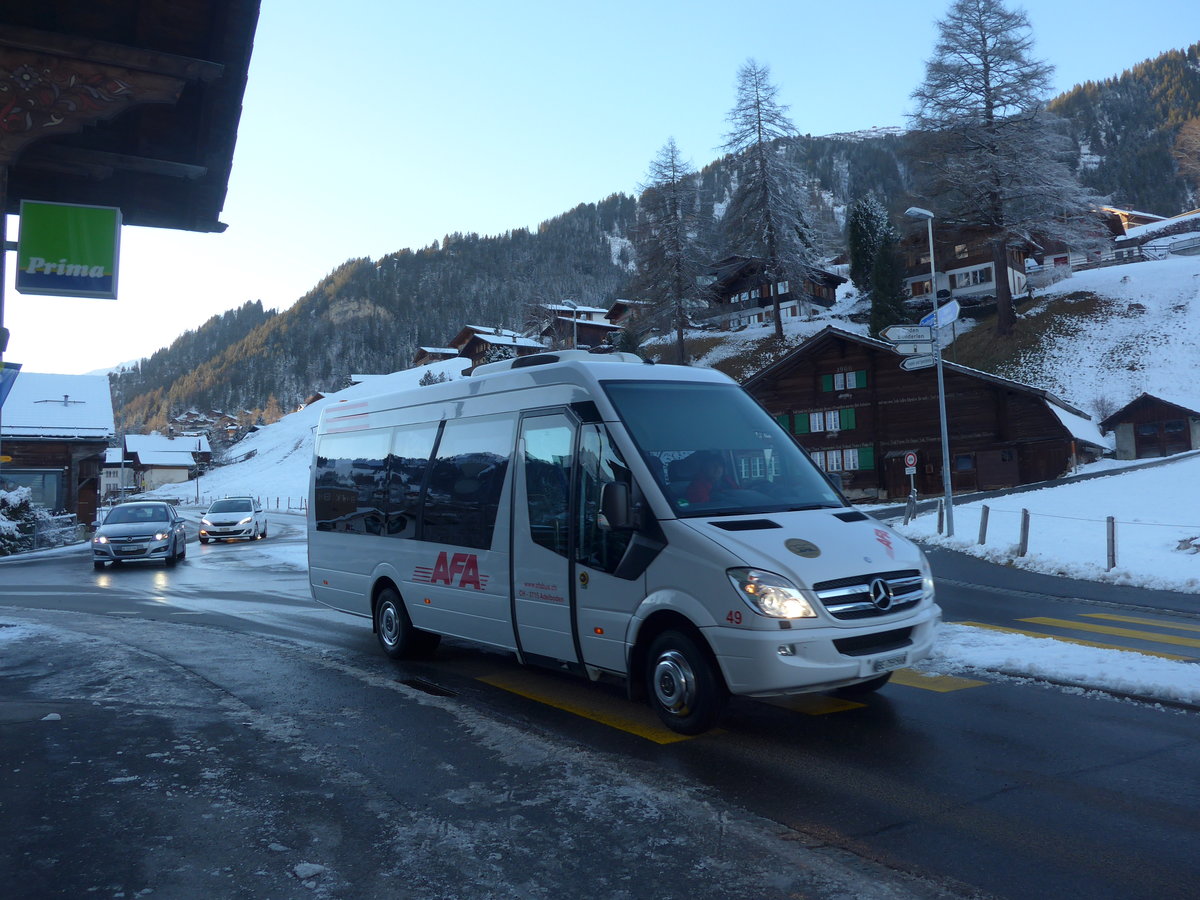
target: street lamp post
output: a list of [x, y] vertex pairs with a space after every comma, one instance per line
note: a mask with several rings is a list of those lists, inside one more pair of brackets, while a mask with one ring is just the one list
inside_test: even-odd
[[578, 304], [569, 299], [564, 299], [562, 304], [572, 310], [572, 349], [577, 349], [577, 326]]
[[911, 207], [904, 212], [907, 217], [927, 221], [931, 279], [930, 288], [933, 295], [934, 320], [933, 327], [933, 347], [937, 381], [942, 457], [943, 487], [947, 537], [954, 537], [954, 527], [950, 458], [942, 356], [939, 337], [940, 321], [939, 308], [936, 284], [936, 273], [932, 224], [934, 217], [933, 213], [923, 208]]

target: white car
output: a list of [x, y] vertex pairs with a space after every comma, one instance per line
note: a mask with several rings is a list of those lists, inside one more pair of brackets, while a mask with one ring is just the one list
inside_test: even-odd
[[199, 540], [204, 545], [210, 541], [240, 539], [262, 539], [267, 536], [268, 528], [267, 518], [261, 503], [249, 496], [243, 497], [228, 497], [213, 502], [200, 521]]

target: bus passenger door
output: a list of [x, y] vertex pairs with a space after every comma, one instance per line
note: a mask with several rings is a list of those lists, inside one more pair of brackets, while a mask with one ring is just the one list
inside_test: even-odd
[[572, 663], [578, 662], [570, 572], [570, 502], [577, 427], [574, 419], [563, 412], [526, 416], [522, 421], [513, 501], [512, 562], [512, 596], [514, 629], [521, 652]]

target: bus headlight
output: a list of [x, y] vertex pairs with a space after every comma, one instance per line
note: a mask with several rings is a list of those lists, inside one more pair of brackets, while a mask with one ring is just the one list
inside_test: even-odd
[[742, 598], [758, 613], [775, 618], [805, 618], [816, 617], [815, 611], [799, 589], [786, 578], [777, 574], [753, 568], [735, 568], [727, 570], [727, 575]]
[[935, 586], [931, 568], [925, 555], [922, 552], [919, 562], [919, 568], [922, 578], [922, 589], [925, 596], [932, 599], [935, 592]]

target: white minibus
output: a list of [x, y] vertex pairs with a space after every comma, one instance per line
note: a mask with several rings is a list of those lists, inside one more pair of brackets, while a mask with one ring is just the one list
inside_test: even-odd
[[480, 365], [466, 378], [367, 399], [329, 404], [322, 412], [316, 436], [308, 524], [309, 574], [313, 597], [324, 605], [370, 619], [384, 652], [394, 658], [430, 653], [444, 634], [513, 652], [521, 662], [566, 667], [592, 679], [621, 678], [631, 697], [646, 697], [666, 725], [680, 733], [697, 734], [717, 723], [729, 695], [768, 697], [815, 691], [871, 692], [885, 684], [893, 671], [929, 655], [941, 617], [927, 560], [915, 544], [850, 505], [782, 427], [729, 377], [710, 369], [650, 364], [631, 354], [568, 350]]

